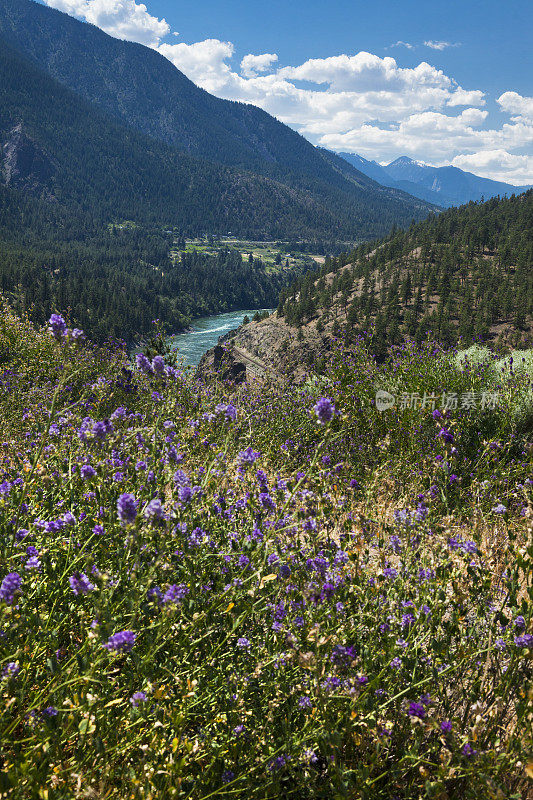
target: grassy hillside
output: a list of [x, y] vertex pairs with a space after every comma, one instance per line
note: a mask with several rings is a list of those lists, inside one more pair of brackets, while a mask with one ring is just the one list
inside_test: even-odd
[[[131, 369], [122, 352], [85, 346], [55, 318], [52, 332], [36, 330], [4, 308], [0, 320], [1, 383], [0, 418], [4, 437], [0, 494], [0, 691], [0, 785], [6, 798], [188, 798], [229, 797], [258, 800], [275, 797], [389, 799], [527, 797], [531, 764], [531, 611], [533, 563], [531, 548], [531, 376], [521, 368], [502, 373], [490, 360], [481, 368], [435, 346], [399, 349], [392, 364], [378, 366], [363, 340], [331, 357], [323, 386], [251, 385], [236, 394], [221, 382], [206, 386], [156, 358]], [[424, 408], [398, 405], [380, 413], [374, 402], [377, 389], [435, 396]], [[445, 409], [442, 391], [492, 400]]]

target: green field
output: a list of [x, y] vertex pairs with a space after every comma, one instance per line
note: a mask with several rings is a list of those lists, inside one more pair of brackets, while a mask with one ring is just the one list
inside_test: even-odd
[[[255, 261], [260, 261], [264, 264], [266, 272], [278, 272], [285, 269], [299, 269], [303, 271], [317, 264], [322, 264], [325, 260], [324, 256], [290, 251], [288, 242], [240, 240], [230, 236], [217, 239], [209, 237], [182, 240], [175, 238], [171, 256], [176, 261], [180, 259], [182, 252], [196, 252], [208, 255], [216, 255], [220, 249], [233, 249], [239, 251], [245, 261], [251, 255]], [[183, 249], [183, 240], [186, 244]]]

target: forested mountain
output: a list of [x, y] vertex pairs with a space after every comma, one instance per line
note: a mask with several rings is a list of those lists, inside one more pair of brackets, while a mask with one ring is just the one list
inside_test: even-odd
[[452, 166], [438, 168], [418, 162], [403, 156], [384, 166], [374, 161], [369, 161], [356, 154], [343, 153], [342, 158], [372, 179], [385, 186], [398, 189], [438, 206], [446, 207], [462, 205], [472, 201], [486, 200], [496, 196], [509, 196], [528, 190], [530, 186], [517, 186], [480, 177]]
[[160, 318], [172, 332], [184, 327], [192, 316], [244, 307], [274, 305], [284, 281], [291, 278], [291, 273], [268, 274], [243, 262], [238, 252], [223, 252], [219, 258], [183, 257], [177, 263], [169, 257], [174, 235], [164, 233], [163, 224], [180, 223], [179, 232], [232, 225], [238, 231], [256, 230], [262, 223], [278, 230], [313, 230], [313, 214], [325, 214], [324, 210], [269, 180], [196, 159], [116, 123], [44, 73], [6, 45], [0, 48], [0, 139], [4, 140], [2, 169], [5, 185], [0, 184], [0, 288], [19, 310], [26, 310], [40, 323], [56, 308], [70, 311], [72, 320], [98, 341], [114, 335], [130, 339], [149, 330], [153, 319]]
[[363, 245], [337, 259], [328, 259], [322, 269], [300, 278], [288, 289], [282, 291], [277, 313], [266, 321], [245, 327], [239, 335], [238, 344], [277, 369], [293, 370], [304, 364], [316, 366], [327, 354], [332, 337], [342, 336], [348, 345], [360, 334], [371, 336], [374, 353], [383, 358], [391, 347], [411, 337], [420, 343], [429, 336], [432, 341], [447, 345], [492, 340], [504, 346], [533, 346], [533, 189], [521, 195], [453, 208], [379, 242]]
[[[150, 159], [142, 168], [147, 197], [153, 185], [161, 183], [161, 198], [156, 198], [156, 204], [168, 206], [168, 183], [177, 186], [168, 211], [184, 229], [193, 217], [203, 218], [202, 230], [209, 228], [278, 236], [310, 237], [311, 231], [332, 238], [359, 239], [385, 234], [393, 224], [408, 225], [411, 220], [424, 218], [432, 207], [401, 192], [380, 186], [361, 173], [348, 178], [303, 137], [254, 106], [221, 100], [196, 87], [165, 58], [149, 48], [110, 37], [97, 28], [29, 0], [0, 0], [0, 36], [42, 70], [86, 100], [85, 113], [94, 118], [97, 105], [111, 130], [110, 151], [134, 158], [133, 172], [141, 171], [131, 150], [145, 148], [159, 160], [159, 169]], [[73, 121], [63, 119], [59, 96], [49, 116], [49, 131], [55, 134], [59, 125], [66, 128]], [[9, 114], [9, 89], [5, 89], [4, 102], [13, 126], [17, 124], [17, 115]], [[103, 143], [102, 164], [106, 157], [105, 136], [95, 137]], [[111, 120], [111, 116], [129, 125], [127, 130]], [[229, 172], [213, 166], [213, 162], [230, 168]], [[113, 141], [118, 129], [122, 142]], [[186, 161], [184, 153], [199, 158]], [[172, 171], [178, 165], [178, 181]], [[135, 191], [127, 191], [134, 203]], [[133, 129], [145, 136], [136, 137]]]
[[[352, 225], [346, 213], [338, 222], [334, 212], [336, 206], [331, 196], [331, 209], [302, 192], [298, 192], [269, 179], [195, 158], [123, 126], [60, 84], [4, 43], [0, 48], [0, 140], [3, 144], [2, 176], [7, 185], [60, 204], [73, 213], [82, 212], [106, 222], [125, 218], [147, 223], [176, 224], [185, 232], [211, 231], [225, 233], [228, 229], [247, 235], [264, 231], [277, 236], [312, 234], [316, 229], [347, 233]], [[340, 191], [335, 199], [340, 211], [347, 198]]]

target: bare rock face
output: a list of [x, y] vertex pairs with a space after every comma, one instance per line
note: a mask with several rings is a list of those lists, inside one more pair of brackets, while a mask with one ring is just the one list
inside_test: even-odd
[[222, 380], [232, 382], [235, 386], [244, 383], [246, 379], [246, 365], [241, 361], [237, 357], [230, 346], [225, 348], [220, 342], [205, 354], [200, 361], [196, 374], [203, 377], [216, 377]]
[[49, 189], [49, 182], [56, 169], [52, 160], [23, 130], [20, 123], [9, 134], [0, 151], [2, 157], [1, 174], [4, 183], [8, 186], [52, 199], [54, 198]]

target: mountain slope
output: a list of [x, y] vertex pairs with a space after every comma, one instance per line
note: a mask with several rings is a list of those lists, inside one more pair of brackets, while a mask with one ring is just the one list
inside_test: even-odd
[[285, 269], [270, 273], [261, 263], [251, 264], [234, 249], [220, 249], [216, 257], [201, 253], [177, 253], [173, 251], [173, 235], [157, 227], [134, 224], [105, 225], [88, 215], [65, 210], [59, 203], [42, 200], [0, 184], [0, 292], [21, 312], [29, 314], [33, 320], [42, 323], [57, 309], [68, 310], [72, 323], [84, 329], [91, 339], [101, 341], [119, 337], [130, 341], [153, 330], [153, 319], [159, 319], [165, 329], [173, 334], [188, 325], [192, 317], [245, 308], [272, 307], [277, 301], [280, 289], [296, 276], [297, 270]]
[[282, 292], [277, 312], [265, 321], [242, 327], [234, 341], [241, 352], [248, 353], [274, 371], [292, 374], [319, 367], [331, 347], [333, 339], [342, 336], [348, 346], [360, 335], [371, 336], [375, 355], [384, 358], [391, 347], [413, 337], [420, 343], [429, 336], [432, 341], [447, 345], [483, 340], [497, 340], [502, 346], [529, 347], [533, 346], [533, 193], [531, 189], [523, 195], [450, 209], [380, 243], [362, 245], [346, 257], [326, 262], [321, 270], [298, 279], [291, 288]]
[[374, 161], [369, 161], [356, 154], [342, 153], [342, 158], [374, 180], [385, 186], [397, 189], [439, 206], [447, 207], [461, 205], [471, 201], [475, 202], [497, 196], [508, 196], [529, 190], [530, 185], [517, 186], [480, 177], [455, 167], [435, 167], [418, 162], [404, 156], [399, 158], [384, 167]]
[[354, 167], [375, 181], [384, 186], [391, 187], [396, 187], [396, 182], [388, 173], [385, 168], [375, 161], [370, 161], [357, 154], [345, 153], [336, 154]]
[[309, 202], [325, 205], [325, 211], [352, 221], [351, 227], [343, 225], [349, 239], [384, 234], [393, 224], [406, 225], [412, 218], [421, 219], [431, 210], [427, 204], [413, 198], [384, 190], [361, 175], [359, 183], [348, 179], [332, 166], [315, 147], [297, 133], [254, 106], [221, 100], [198, 88], [161, 55], [144, 46], [112, 38], [97, 28], [78, 21], [67, 15], [27, 0], [0, 0], [0, 35], [14, 47], [63, 84], [110, 115], [114, 116], [152, 138], [193, 155], [226, 165], [252, 171], [299, 192], [305, 192]]
[[[123, 126], [55, 81], [7, 45], [0, 46], [0, 144], [3, 157], [1, 174], [6, 184], [58, 202], [72, 210], [82, 211], [107, 221], [125, 218], [143, 222], [172, 224], [187, 232], [209, 231], [224, 233], [229, 229], [242, 235], [313, 236], [319, 232], [331, 238], [351, 238], [357, 228], [369, 235], [380, 226], [380, 193], [368, 190], [368, 202], [355, 203], [348, 191], [325, 187], [322, 196], [283, 185], [271, 179], [198, 159]], [[400, 203], [391, 200], [391, 206], [383, 210], [391, 226]]]

